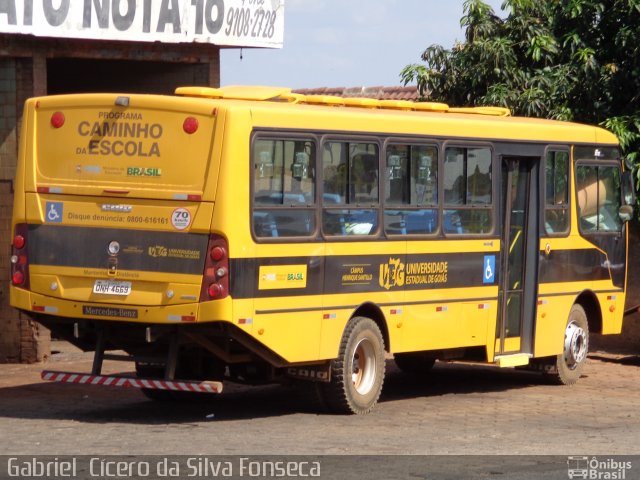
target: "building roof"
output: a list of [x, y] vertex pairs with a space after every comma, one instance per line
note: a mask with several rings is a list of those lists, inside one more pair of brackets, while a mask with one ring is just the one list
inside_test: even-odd
[[402, 100], [417, 101], [419, 97], [418, 91], [416, 86], [392, 86], [388, 87], [380, 86], [372, 87], [324, 87], [304, 89], [295, 89], [294, 93], [309, 95], [329, 95], [341, 97], [370, 98], [381, 100]]

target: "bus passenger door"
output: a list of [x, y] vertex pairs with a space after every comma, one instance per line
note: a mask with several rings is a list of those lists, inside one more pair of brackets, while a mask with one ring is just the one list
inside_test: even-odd
[[501, 263], [500, 269], [499, 306], [495, 352], [495, 357], [523, 354], [521, 360], [514, 365], [527, 363], [526, 355], [533, 353], [532, 343], [536, 311], [538, 244], [538, 171], [540, 161], [538, 157], [506, 157], [502, 158], [501, 200], [503, 220]]

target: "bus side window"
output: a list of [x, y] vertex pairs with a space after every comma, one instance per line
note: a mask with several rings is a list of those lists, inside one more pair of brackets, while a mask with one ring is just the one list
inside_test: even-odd
[[579, 221], [581, 230], [586, 233], [620, 232], [622, 228], [622, 221], [618, 214], [621, 202], [620, 195], [620, 171], [618, 167], [601, 165], [597, 166], [585, 165], [579, 165], [576, 169], [577, 197], [579, 214]]
[[387, 147], [386, 156], [386, 165], [384, 182], [385, 190], [385, 203], [384, 216], [385, 232], [389, 235], [431, 234], [436, 232], [438, 222], [437, 218], [438, 186], [437, 150], [434, 146], [403, 144], [392, 144]]
[[342, 141], [326, 142], [323, 149], [323, 166], [322, 223], [323, 233], [328, 236], [353, 235], [375, 235], [378, 230], [378, 195], [379, 190], [378, 179], [378, 146], [373, 143], [354, 143]]
[[253, 186], [253, 232], [257, 238], [274, 238], [308, 236], [315, 232], [315, 142], [304, 139], [267, 139], [259, 138], [253, 143], [252, 156], [254, 165]]
[[465, 148], [459, 147], [450, 147], [445, 150], [444, 179], [444, 210], [443, 229], [445, 233], [454, 234], [483, 234], [490, 233], [493, 226], [492, 201], [492, 164], [491, 149], [484, 147]]
[[548, 234], [566, 233], [569, 228], [569, 155], [567, 151], [548, 151], [545, 162], [545, 229]]

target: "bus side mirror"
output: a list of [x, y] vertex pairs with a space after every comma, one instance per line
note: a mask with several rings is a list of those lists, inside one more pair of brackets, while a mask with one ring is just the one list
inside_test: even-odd
[[630, 221], [633, 217], [634, 210], [632, 206], [630, 205], [622, 205], [619, 210], [619, 215], [620, 219], [624, 222], [626, 222]]
[[633, 207], [636, 202], [636, 197], [634, 185], [634, 180], [633, 176], [632, 171], [627, 170], [627, 171], [622, 172], [621, 184], [622, 196], [622, 201], [624, 206], [631, 206], [633, 210]]

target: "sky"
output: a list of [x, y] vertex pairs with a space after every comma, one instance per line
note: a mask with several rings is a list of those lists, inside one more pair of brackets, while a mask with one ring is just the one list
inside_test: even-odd
[[[439, 44], [447, 48], [464, 39], [464, 33], [460, 26], [460, 20], [463, 15], [463, 0], [285, 0], [284, 45], [282, 49], [224, 49], [221, 54], [221, 85], [250, 84], [296, 88], [393, 86], [401, 85], [400, 72], [407, 64], [420, 62], [420, 57], [425, 48], [433, 44]], [[503, 16], [500, 7], [502, 0], [485, 0], [499, 16]]]

